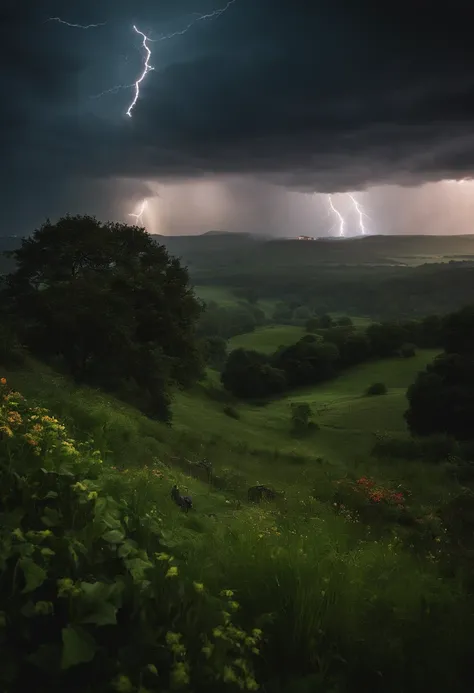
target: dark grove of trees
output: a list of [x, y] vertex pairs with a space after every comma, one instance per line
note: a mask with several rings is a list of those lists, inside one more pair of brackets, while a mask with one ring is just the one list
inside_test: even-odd
[[170, 384], [188, 385], [201, 373], [201, 365], [194, 330], [202, 308], [189, 285], [187, 271], [141, 228], [115, 223], [102, 223], [90, 216], [66, 216], [54, 224], [47, 222], [29, 238], [23, 240], [20, 248], [13, 253], [17, 269], [7, 277], [2, 297], [3, 320], [13, 327], [23, 345], [42, 360], [59, 365], [78, 381], [97, 385], [130, 398], [151, 414], [166, 420], [169, 416]]
[[441, 347], [446, 328], [444, 319], [431, 315], [423, 320], [398, 323], [385, 323], [373, 324], [360, 331], [345, 320], [340, 325], [324, 319], [327, 328], [320, 328], [321, 322], [313, 322], [317, 334], [307, 334], [296, 343], [278, 349], [271, 356], [239, 348], [231, 352], [223, 369], [221, 379], [224, 387], [238, 397], [255, 398], [274, 395], [289, 389], [315, 384], [333, 378], [342, 370], [375, 358], [383, 358], [397, 355], [404, 358], [414, 356], [416, 347]]
[[469, 306], [445, 318], [442, 333], [442, 344], [445, 352], [439, 356], [420, 373], [407, 393], [409, 404], [405, 417], [411, 432], [419, 435], [446, 434], [461, 441], [474, 440], [474, 306]]

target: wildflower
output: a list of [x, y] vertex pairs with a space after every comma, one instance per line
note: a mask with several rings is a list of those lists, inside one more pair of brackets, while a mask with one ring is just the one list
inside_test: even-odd
[[134, 687], [133, 686], [130, 680], [127, 676], [123, 675], [119, 675], [115, 681], [114, 680], [113, 686], [118, 693], [132, 693]]
[[170, 561], [171, 559], [171, 557], [167, 554], [163, 552], [161, 553], [154, 554], [158, 561]]
[[65, 578], [57, 581], [58, 589], [58, 596], [63, 597], [67, 596], [72, 593], [73, 589], [74, 589], [74, 585], [73, 581], [69, 578]]
[[156, 675], [158, 675], [158, 671], [156, 666], [153, 664], [148, 664], [147, 667], [148, 671], [153, 674]]
[[0, 432], [5, 433], [8, 437], [12, 437], [13, 436], [13, 432], [9, 426], [3, 425], [1, 426], [0, 427]]
[[80, 482], [76, 482], [72, 487], [73, 490], [78, 491], [87, 491], [87, 486]]
[[16, 529], [12, 531], [12, 536], [13, 536], [20, 541], [24, 541], [25, 539], [22, 531], [20, 528], [16, 528]]
[[174, 687], [178, 688], [187, 686], [189, 683], [189, 678], [188, 669], [186, 663], [182, 662], [175, 663], [175, 665], [171, 673], [171, 680]]
[[250, 677], [246, 677], [245, 684], [248, 691], [257, 691], [259, 687], [258, 683], [256, 682], [254, 678]]
[[220, 592], [220, 596], [229, 598], [233, 597], [234, 593], [232, 590], [226, 589], [228, 590], [223, 590]]
[[229, 683], [233, 683], [237, 682], [237, 677], [234, 671], [230, 666], [226, 665], [223, 670], [223, 678], [224, 682]]
[[203, 583], [193, 582], [193, 585], [197, 593], [201, 593], [204, 591], [204, 587]]
[[18, 411], [10, 411], [7, 416], [7, 420], [10, 424], [18, 426], [22, 423], [22, 418]]
[[39, 601], [35, 604], [34, 609], [36, 614], [39, 615], [48, 615], [52, 613], [53, 613], [53, 604], [50, 602], [43, 601]]
[[235, 601], [230, 601], [229, 604], [229, 608], [233, 611], [237, 611], [240, 607], [239, 603]]
[[252, 635], [256, 638], [260, 638], [262, 635], [262, 630], [258, 628], [254, 628], [252, 631]]
[[181, 637], [182, 637], [180, 633], [177, 633], [172, 631], [168, 631], [166, 634], [165, 639], [167, 644], [170, 645], [176, 644], [180, 642]]
[[166, 574], [166, 577], [169, 578], [176, 577], [178, 574], [178, 568], [175, 566], [171, 566], [168, 570]]
[[7, 381], [5, 377], [2, 377], [0, 380], [0, 384], [2, 385], [6, 385], [7, 383]]
[[88, 500], [94, 500], [98, 498], [98, 494], [96, 491], [92, 491], [87, 495]]

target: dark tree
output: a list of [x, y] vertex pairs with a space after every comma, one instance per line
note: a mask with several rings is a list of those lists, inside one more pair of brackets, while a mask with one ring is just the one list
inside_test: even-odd
[[360, 332], [354, 332], [354, 333], [346, 335], [345, 339], [339, 344], [340, 360], [341, 367], [350, 367], [363, 362], [369, 359], [371, 355], [370, 343], [366, 335]]
[[464, 354], [474, 356], [474, 306], [467, 306], [459, 311], [451, 314], [446, 317], [444, 321], [442, 333], [442, 341], [444, 348], [447, 353]]
[[337, 317], [336, 324], [339, 326], [344, 327], [350, 326], [354, 325], [352, 319], [348, 316], [342, 316], [338, 318]]
[[218, 369], [222, 368], [225, 363], [227, 356], [227, 341], [221, 337], [215, 336], [213, 337], [209, 337], [203, 341], [203, 346], [202, 344], [204, 359], [205, 363], [214, 368]]
[[277, 351], [274, 356], [273, 365], [286, 373], [289, 387], [297, 387], [317, 383], [335, 376], [339, 353], [337, 347], [331, 343], [309, 342], [305, 337], [296, 343]]
[[188, 283], [187, 271], [146, 233], [144, 229], [123, 224], [103, 223], [89, 216], [66, 216], [54, 224], [47, 222], [15, 251], [16, 271], [8, 277], [6, 292], [7, 308], [15, 318], [21, 340], [35, 354], [47, 361], [60, 360], [77, 381], [90, 382], [119, 392], [136, 390], [147, 410], [164, 418], [169, 418], [169, 395], [171, 382], [186, 386], [200, 373], [200, 362], [194, 336], [194, 327], [201, 309]]
[[333, 321], [330, 315], [328, 314], [324, 314], [319, 317], [319, 327], [323, 329], [327, 329], [333, 326]]
[[448, 434], [460, 440], [474, 440], [474, 359], [470, 356], [458, 354], [443, 354], [435, 359], [417, 378], [407, 391], [407, 396], [409, 403], [409, 408], [405, 414], [406, 421], [412, 433], [420, 435], [443, 434]]
[[257, 352], [240, 348], [232, 351], [229, 356], [221, 376], [221, 380], [224, 387], [238, 397], [247, 398], [258, 398], [280, 393], [284, 391], [287, 384], [284, 372], [271, 366], [264, 354]]
[[376, 323], [371, 325], [367, 328], [366, 333], [370, 343], [372, 353], [376, 356], [385, 357], [394, 356], [398, 351], [405, 340], [405, 336], [403, 330], [399, 325], [391, 323]]

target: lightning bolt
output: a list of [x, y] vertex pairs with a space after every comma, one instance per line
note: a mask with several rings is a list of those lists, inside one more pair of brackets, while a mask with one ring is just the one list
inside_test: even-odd
[[201, 21], [206, 20], [211, 20], [219, 17], [231, 7], [237, 0], [229, 0], [226, 5], [222, 8], [218, 9], [206, 14], [199, 15], [183, 29], [164, 36], [162, 36], [157, 39], [150, 39], [155, 42], [159, 41], [168, 40], [176, 36], [180, 36], [186, 33], [196, 24]]
[[53, 17], [46, 19], [44, 23], [49, 22], [56, 22], [65, 25], [69, 27], [83, 29], [88, 29], [100, 27], [106, 25], [106, 22], [99, 23], [93, 24], [83, 25], [76, 23], [71, 23], [58, 17]]
[[340, 213], [335, 207], [332, 200], [332, 195], [328, 193], [328, 202], [331, 210], [337, 217], [339, 221], [339, 235], [340, 237], [344, 237], [345, 222], [344, 219]]
[[134, 85], [135, 89], [135, 95], [133, 99], [126, 112], [126, 116], [132, 117], [132, 112], [136, 104], [140, 94], [140, 85], [143, 81], [148, 73], [154, 69], [149, 63], [151, 56], [151, 51], [148, 46], [146, 42], [150, 39], [134, 25], [133, 28], [136, 33], [142, 36], [143, 40], [142, 45], [146, 52], [146, 57], [142, 73]]
[[144, 199], [141, 204], [141, 206], [139, 212], [135, 214], [136, 213], [130, 213], [129, 216], [135, 217], [137, 223], [143, 224], [143, 215], [148, 205], [148, 200]]
[[[237, 0], [229, 0], [223, 8], [218, 9], [206, 14], [199, 15], [183, 29], [167, 35], [162, 36], [157, 39], [152, 39], [139, 30], [135, 25], [133, 27], [134, 31], [143, 37], [142, 45], [145, 50], [146, 54], [143, 70], [140, 76], [134, 84], [135, 91], [135, 95], [126, 112], [127, 116], [132, 117], [132, 112], [140, 96], [140, 85], [143, 81], [148, 73], [155, 69], [150, 65], [151, 51], [147, 42], [156, 42], [168, 40], [174, 37], [183, 35], [189, 31], [194, 25], [203, 20], [211, 20], [219, 17], [231, 7]], [[114, 92], [126, 87], [119, 86], [102, 93]]]
[[346, 193], [351, 200], [358, 214], [359, 218], [359, 228], [362, 236], [368, 233], [364, 223], [364, 218], [369, 219], [368, 215], [364, 211], [358, 201], [352, 193]]

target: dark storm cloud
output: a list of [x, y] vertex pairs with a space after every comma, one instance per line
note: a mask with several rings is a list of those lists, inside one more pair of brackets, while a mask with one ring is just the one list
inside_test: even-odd
[[[241, 173], [255, 175], [304, 190], [334, 191], [390, 182], [409, 184], [425, 180], [462, 177], [474, 172], [474, 51], [471, 47], [472, 3], [453, 0], [448, 5], [419, 0], [380, 3], [348, 0], [237, 0], [227, 13], [211, 21], [201, 22], [184, 35], [151, 44], [155, 71], [148, 74], [131, 120], [123, 115], [134, 92], [127, 90], [95, 99], [90, 96], [118, 84], [130, 84], [143, 67], [139, 37], [130, 29], [133, 22], [154, 37], [182, 29], [193, 19], [193, 12], [206, 12], [217, 5], [207, 1], [149, 0], [123, 0], [40, 2], [13, 0], [1, 12], [0, 139], [4, 222], [29, 223], [46, 215], [94, 208], [107, 210], [124, 188], [114, 191], [108, 180], [118, 178], [152, 179]], [[74, 23], [92, 24], [107, 21], [106, 26], [84, 31], [44, 20], [55, 15]], [[133, 195], [143, 191], [143, 183], [138, 183]]]

